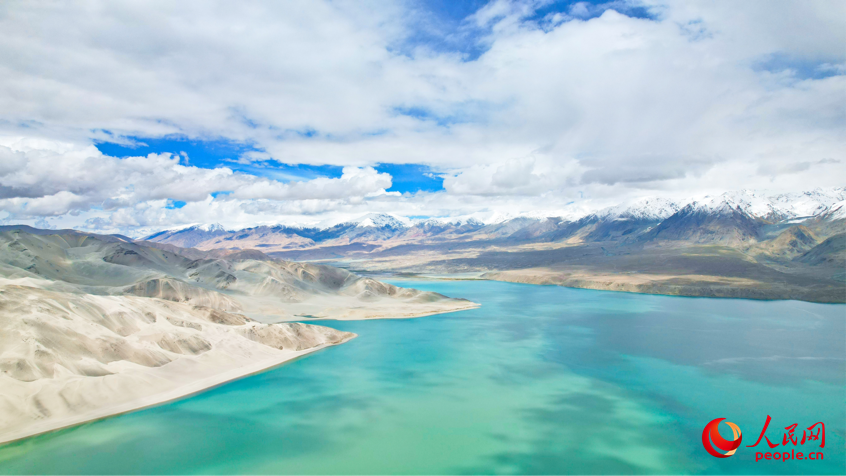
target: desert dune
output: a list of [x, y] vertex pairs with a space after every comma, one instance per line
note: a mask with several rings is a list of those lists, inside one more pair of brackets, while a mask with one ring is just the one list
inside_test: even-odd
[[476, 307], [473, 302], [386, 284], [332, 267], [270, 260], [260, 253], [241, 253], [242, 259], [193, 259], [168, 251], [139, 245], [119, 237], [90, 235], [76, 232], [33, 233], [25, 229], [0, 230], [0, 387], [0, 443], [174, 399], [354, 338], [355, 334], [287, 320], [405, 318]]

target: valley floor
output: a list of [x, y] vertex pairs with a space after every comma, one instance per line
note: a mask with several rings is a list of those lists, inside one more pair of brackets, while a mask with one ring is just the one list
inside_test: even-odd
[[332, 263], [360, 272], [374, 272], [403, 273], [411, 275], [471, 275], [476, 278], [533, 284], [558, 285], [566, 287], [666, 295], [774, 300], [787, 299], [826, 303], [846, 303], [846, 269], [839, 260], [814, 266], [782, 260], [765, 259], [730, 247], [710, 245], [683, 245], [655, 247], [618, 247], [600, 244], [569, 245], [547, 244], [507, 247], [465, 245], [442, 249], [422, 247], [398, 253], [388, 250], [370, 253], [367, 257], [354, 255]]

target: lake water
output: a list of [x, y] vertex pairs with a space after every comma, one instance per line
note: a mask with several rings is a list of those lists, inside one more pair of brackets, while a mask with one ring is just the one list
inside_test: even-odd
[[[814, 473], [846, 474], [846, 305], [667, 297], [479, 281], [393, 281], [398, 284], [471, 299], [482, 304], [480, 309], [416, 319], [321, 323], [361, 335], [353, 341], [176, 402], [48, 434], [0, 447], [0, 473], [143, 473], [426, 474], [497, 473], [546, 474], [569, 473]], [[773, 443], [782, 443], [784, 428], [797, 422], [799, 440], [804, 429], [821, 420], [825, 425], [825, 449], [810, 441], [794, 450], [823, 451], [824, 461], [754, 461], [755, 451], [766, 449], [766, 440], [753, 449], [768, 414], [773, 418], [766, 434]], [[706, 423], [721, 416], [743, 430], [743, 445], [734, 456], [720, 460], [705, 453], [700, 437]]]

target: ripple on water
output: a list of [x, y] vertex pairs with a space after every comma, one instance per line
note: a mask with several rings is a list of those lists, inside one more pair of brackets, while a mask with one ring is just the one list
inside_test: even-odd
[[[0, 447], [0, 473], [168, 474], [191, 473], [381, 474], [414, 473], [626, 474], [631, 473], [844, 473], [844, 392], [846, 388], [846, 322], [843, 305], [667, 297], [478, 281], [401, 281], [397, 283], [482, 302], [479, 309], [409, 320], [356, 322], [325, 321], [320, 324], [358, 333], [361, 337], [275, 369], [221, 386], [190, 398]], [[744, 429], [744, 437], [754, 442], [768, 413], [774, 420], [767, 435], [780, 440], [779, 424], [826, 422], [827, 436], [824, 462], [754, 462], [753, 448], [743, 448], [732, 458], [719, 460], [706, 454], [700, 442], [702, 427], [713, 418], [726, 417]]]

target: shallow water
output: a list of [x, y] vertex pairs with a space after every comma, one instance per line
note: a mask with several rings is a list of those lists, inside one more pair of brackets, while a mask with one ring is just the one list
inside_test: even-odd
[[[360, 334], [359, 338], [263, 373], [235, 381], [190, 398], [0, 447], [0, 473], [144, 473], [426, 474], [489, 473], [555, 474], [560, 473], [814, 473], [846, 474], [846, 305], [667, 297], [479, 281], [402, 281], [394, 283], [464, 297], [483, 304], [479, 309], [416, 319], [321, 323]], [[773, 417], [766, 436], [781, 444], [785, 426], [798, 423], [799, 431], [821, 420], [826, 426], [825, 449], [809, 442], [794, 449], [823, 451], [824, 461], [754, 461], [755, 451], [767, 447], [746, 448], [757, 440], [768, 414]], [[719, 416], [735, 423], [743, 430], [743, 445], [734, 456], [720, 460], [705, 453], [700, 439], [704, 425]]]

